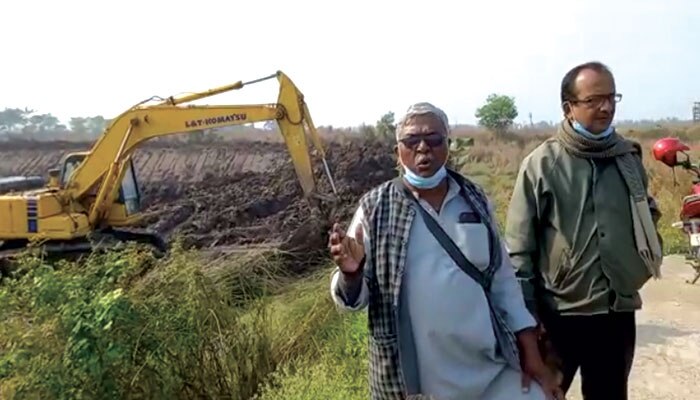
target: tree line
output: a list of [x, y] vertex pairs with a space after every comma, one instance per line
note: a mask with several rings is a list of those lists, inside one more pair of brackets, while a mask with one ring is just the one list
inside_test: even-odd
[[95, 137], [99, 136], [104, 130], [109, 122], [109, 120], [100, 115], [88, 117], [73, 117], [68, 121], [68, 125], [64, 124], [55, 116], [50, 113], [39, 113], [34, 110], [27, 108], [6, 108], [0, 112], [0, 133], [20, 135], [32, 135], [37, 134], [49, 137], [63, 135], [69, 132], [82, 136]]
[[[110, 120], [100, 115], [88, 117], [71, 117], [67, 126], [50, 113], [38, 113], [34, 110], [26, 108], [6, 108], [0, 112], [0, 134], [10, 134], [19, 136], [39, 138], [54, 138], [65, 137], [68, 133], [72, 136], [88, 139], [95, 138], [102, 134]], [[504, 136], [509, 130], [532, 129], [546, 130], [553, 127], [554, 123], [544, 121], [534, 122], [530, 113], [530, 123], [518, 124], [514, 122], [519, 115], [515, 98], [507, 95], [494, 93], [488, 96], [482, 105], [476, 109], [474, 115], [479, 126], [488, 130], [498, 136]], [[396, 127], [393, 112], [387, 112], [373, 125], [361, 124], [357, 130], [366, 136], [385, 137], [394, 135]], [[617, 121], [632, 126], [659, 125], [659, 123], [667, 123], [678, 122], [678, 118], [668, 118], [658, 121]], [[213, 132], [208, 129], [191, 136], [190, 140], [197, 141], [204, 140], [204, 136], [212, 136]], [[272, 121], [267, 121], [262, 128], [267, 131], [276, 129]], [[243, 130], [240, 126], [238, 129], [226, 129], [234, 131]]]

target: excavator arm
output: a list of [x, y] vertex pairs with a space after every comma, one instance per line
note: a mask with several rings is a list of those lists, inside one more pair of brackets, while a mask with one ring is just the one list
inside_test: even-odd
[[[93, 226], [104, 217], [114, 200], [126, 166], [133, 152], [141, 144], [153, 138], [228, 126], [271, 120], [276, 121], [284, 138], [303, 191], [306, 197], [317, 197], [313, 168], [306, 139], [307, 133], [323, 161], [325, 172], [331, 183], [332, 190], [337, 192], [326, 161], [324, 150], [301, 93], [289, 78], [280, 71], [273, 75], [246, 84], [239, 82], [204, 92], [191, 94], [180, 98], [171, 97], [152, 105], [136, 105], [113, 120], [91, 150], [65, 183], [64, 194], [73, 201], [79, 201], [96, 189], [97, 196], [89, 211], [89, 222]], [[244, 105], [181, 105], [228, 91], [241, 89], [244, 85], [276, 77], [280, 85], [277, 103]]]

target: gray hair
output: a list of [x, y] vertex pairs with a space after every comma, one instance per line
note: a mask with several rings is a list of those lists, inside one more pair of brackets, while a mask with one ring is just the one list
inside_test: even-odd
[[406, 125], [407, 121], [413, 117], [420, 115], [431, 114], [438, 118], [444, 126], [446, 135], [449, 135], [450, 131], [448, 118], [444, 111], [441, 109], [428, 102], [420, 102], [412, 105], [407, 109], [405, 113], [398, 122], [396, 128], [396, 139], [398, 140], [403, 127]]

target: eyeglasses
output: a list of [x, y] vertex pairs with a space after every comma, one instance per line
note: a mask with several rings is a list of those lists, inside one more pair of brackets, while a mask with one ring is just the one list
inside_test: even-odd
[[572, 103], [578, 103], [582, 105], [587, 108], [597, 108], [601, 106], [605, 101], [609, 101], [611, 103], [616, 103], [620, 102], [622, 98], [622, 94], [618, 93], [610, 93], [612, 94], [590, 96], [584, 99], [579, 100], [577, 99], [571, 100]]
[[408, 135], [398, 140], [405, 146], [409, 148], [414, 149], [423, 141], [431, 148], [437, 147], [443, 145], [446, 139], [444, 135], [440, 133], [431, 133], [427, 135]]

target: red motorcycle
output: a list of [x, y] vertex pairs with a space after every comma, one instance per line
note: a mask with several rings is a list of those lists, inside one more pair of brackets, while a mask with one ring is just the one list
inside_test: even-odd
[[[682, 205], [679, 217], [680, 221], [674, 222], [672, 226], [675, 228], [681, 229], [688, 235], [689, 241], [689, 250], [686, 256], [686, 260], [690, 266], [692, 266], [695, 272], [693, 279], [687, 282], [693, 284], [700, 279], [700, 164], [691, 162], [689, 155], [685, 152], [691, 149], [677, 138], [667, 138], [659, 139], [653, 146], [653, 155], [655, 159], [672, 168], [680, 167], [693, 174], [692, 187], [689, 194], [682, 198]], [[685, 159], [681, 160], [677, 159], [679, 154], [685, 155]]]

